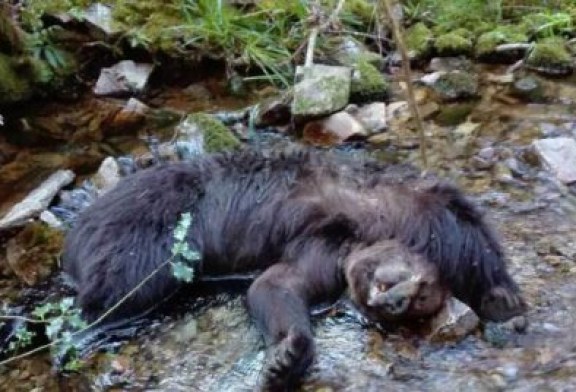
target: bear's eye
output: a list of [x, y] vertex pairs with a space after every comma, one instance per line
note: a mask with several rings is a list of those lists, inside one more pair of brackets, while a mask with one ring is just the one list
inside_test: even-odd
[[387, 285], [385, 283], [379, 282], [381, 283], [378, 283], [376, 287], [377, 287], [378, 291], [383, 292], [385, 292], [387, 289]]
[[421, 302], [425, 302], [428, 298], [429, 297], [425, 295], [421, 295], [423, 296], [418, 297], [418, 301]]

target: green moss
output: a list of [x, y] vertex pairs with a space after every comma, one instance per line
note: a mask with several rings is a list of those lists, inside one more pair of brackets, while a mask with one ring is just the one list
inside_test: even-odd
[[429, 54], [432, 47], [433, 33], [425, 24], [420, 22], [410, 27], [406, 32], [406, 43], [408, 50], [413, 51], [417, 58], [424, 57]]
[[476, 46], [476, 55], [480, 58], [494, 54], [495, 50], [498, 45], [510, 43], [523, 43], [528, 41], [528, 37], [522, 27], [512, 26], [501, 26], [493, 30], [485, 33], [478, 38]]
[[349, 12], [360, 19], [365, 24], [372, 22], [375, 18], [376, 14], [376, 7], [374, 3], [366, 0], [347, 0], [344, 5], [344, 10]]
[[456, 32], [444, 34], [438, 37], [435, 42], [435, 47], [437, 51], [440, 55], [449, 56], [462, 54], [466, 54], [471, 52], [473, 45], [472, 40], [466, 36], [461, 35]]
[[189, 115], [188, 120], [189, 121], [196, 124], [202, 131], [204, 138], [204, 150], [209, 153], [230, 150], [234, 149], [240, 146], [240, 142], [224, 124], [209, 114], [203, 113], [196, 113]]
[[571, 58], [570, 54], [566, 48], [566, 44], [564, 40], [556, 37], [552, 37], [539, 41], [534, 47], [528, 56], [526, 61], [527, 65], [539, 67], [550, 67], [565, 66], [567, 67], [571, 66]]
[[32, 87], [30, 82], [26, 77], [21, 75], [15, 60], [4, 54], [0, 54], [0, 104], [12, 103], [28, 99], [32, 96]]
[[469, 114], [471, 113], [475, 106], [475, 104], [471, 103], [458, 103], [456, 104], [446, 104], [441, 106], [440, 113], [435, 117], [435, 122], [443, 126], [452, 126], [457, 125], [465, 121]]
[[373, 65], [366, 60], [360, 59], [356, 65], [356, 73], [351, 82], [350, 93], [350, 102], [360, 103], [378, 101], [384, 100], [389, 95], [389, 83], [381, 72]]
[[72, 10], [85, 7], [95, 2], [91, 0], [31, 0], [26, 2], [26, 3], [22, 10], [22, 20], [25, 27], [31, 30], [39, 30], [42, 26], [42, 15], [48, 13], [53, 14], [63, 12], [68, 12]]

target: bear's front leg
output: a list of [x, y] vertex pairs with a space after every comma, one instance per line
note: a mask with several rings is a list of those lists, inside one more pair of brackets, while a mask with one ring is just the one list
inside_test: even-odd
[[248, 306], [251, 314], [263, 332], [266, 343], [269, 349], [263, 376], [262, 388], [267, 391], [285, 391], [294, 389], [313, 361], [314, 355], [314, 344], [309, 316], [309, 308], [306, 284], [302, 274], [297, 265], [285, 263], [279, 263], [268, 268], [251, 286], [248, 293]]

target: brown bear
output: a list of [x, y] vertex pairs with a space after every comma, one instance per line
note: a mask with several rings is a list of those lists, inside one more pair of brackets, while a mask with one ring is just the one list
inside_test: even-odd
[[[142, 313], [176, 290], [182, 284], [165, 265], [171, 254], [174, 229], [182, 213], [189, 212], [193, 216], [186, 240], [202, 257], [195, 267], [197, 276], [215, 276], [252, 271], [262, 271], [248, 291], [248, 307], [271, 349], [264, 380], [265, 387], [272, 389], [289, 388], [297, 383], [313, 360], [314, 348], [309, 312], [311, 306], [337, 299], [350, 284], [353, 298], [368, 317], [378, 320], [411, 318], [434, 313], [447, 291], [469, 305], [484, 319], [502, 321], [525, 312], [525, 305], [517, 286], [508, 274], [500, 244], [478, 210], [454, 186], [441, 182], [424, 180], [414, 175], [406, 177], [381, 164], [344, 159], [334, 154], [310, 151], [275, 153], [242, 151], [201, 156], [191, 162], [165, 164], [130, 175], [85, 210], [67, 236], [63, 257], [64, 269], [76, 283], [78, 303], [89, 320], [94, 320], [115, 306], [106, 321], [116, 322]], [[146, 278], [145, 283], [119, 306], [114, 305]]]

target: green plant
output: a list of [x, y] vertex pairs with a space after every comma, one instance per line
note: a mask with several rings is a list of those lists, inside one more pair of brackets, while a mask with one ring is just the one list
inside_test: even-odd
[[38, 30], [28, 36], [27, 42], [29, 51], [34, 59], [44, 61], [48, 64], [53, 72], [58, 73], [65, 73], [71, 68], [71, 60], [69, 54], [63, 50], [59, 48], [53, 39], [53, 34], [63, 29], [59, 26], [52, 26], [50, 27]]
[[[83, 330], [87, 326], [86, 322], [82, 319], [80, 310], [74, 306], [74, 301], [72, 297], [66, 297], [57, 302], [49, 302], [35, 307], [31, 314], [35, 318], [26, 318], [18, 316], [4, 315], [0, 317], [2, 320], [19, 319], [25, 321], [15, 332], [13, 340], [9, 342], [7, 352], [14, 352], [29, 347], [37, 333], [29, 329], [31, 324], [40, 324], [44, 325], [44, 332], [48, 339], [55, 344], [50, 347], [61, 353], [65, 353], [70, 358], [65, 365], [65, 370], [77, 370], [81, 365], [72, 337], [75, 331]], [[2, 313], [6, 314], [7, 311], [5, 307]]]
[[184, 17], [184, 24], [175, 27], [184, 38], [183, 49], [194, 48], [204, 53], [220, 53], [230, 67], [254, 64], [272, 80], [280, 80], [284, 85], [289, 85], [285, 70], [289, 64], [291, 54], [286, 44], [281, 37], [281, 33], [286, 33], [287, 25], [283, 23], [277, 26], [270, 22], [268, 11], [264, 9], [256, 9], [255, 11], [243, 13], [221, 1], [205, 0], [184, 0], [182, 4], [182, 13]]
[[527, 15], [523, 19], [523, 23], [527, 28], [530, 31], [536, 36], [544, 38], [566, 33], [573, 33], [575, 28], [574, 23], [570, 14], [565, 12], [560, 12], [545, 11]]
[[178, 279], [186, 282], [190, 282], [194, 279], [195, 265], [201, 258], [200, 252], [191, 249], [187, 241], [187, 234], [192, 221], [192, 217], [190, 213], [183, 213], [173, 232], [174, 243], [171, 249], [171, 263], [173, 275]]

